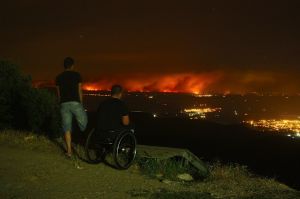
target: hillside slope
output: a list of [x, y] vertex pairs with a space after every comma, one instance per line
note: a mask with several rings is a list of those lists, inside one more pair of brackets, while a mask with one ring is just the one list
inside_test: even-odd
[[248, 199], [252, 198], [259, 199], [295, 199], [300, 197], [298, 192], [288, 187], [273, 180], [265, 179], [254, 177], [248, 174], [241, 167], [222, 167], [220, 165], [212, 170], [212, 176], [203, 182], [198, 182], [188, 183], [169, 181], [162, 181], [142, 175], [137, 165], [132, 166], [128, 171], [119, 171], [103, 164], [95, 165], [91, 165], [78, 160], [70, 160], [66, 159], [58, 147], [54, 144], [44, 138], [31, 135], [25, 135], [9, 132], [0, 134], [0, 199], [13, 198], [86, 198], [122, 199], [131, 198], [189, 198], [206, 199], [231, 198]]

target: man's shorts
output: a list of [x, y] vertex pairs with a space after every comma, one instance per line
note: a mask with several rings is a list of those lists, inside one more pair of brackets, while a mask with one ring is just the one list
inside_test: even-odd
[[87, 123], [88, 122], [87, 115], [81, 103], [74, 101], [69, 101], [71, 102], [66, 102], [61, 104], [61, 109], [60, 109], [62, 120], [62, 127], [64, 131], [64, 132], [71, 131], [72, 131], [72, 120], [73, 116], [74, 116], [81, 131], [83, 131], [86, 129]]

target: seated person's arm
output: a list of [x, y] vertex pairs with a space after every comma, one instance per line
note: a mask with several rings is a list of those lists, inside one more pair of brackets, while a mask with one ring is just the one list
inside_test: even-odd
[[128, 126], [130, 124], [130, 120], [128, 115], [124, 116], [122, 116], [122, 122], [124, 126]]

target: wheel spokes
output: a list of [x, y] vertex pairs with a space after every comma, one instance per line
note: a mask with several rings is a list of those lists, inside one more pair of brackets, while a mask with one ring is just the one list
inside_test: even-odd
[[87, 140], [86, 147], [86, 152], [87, 158], [88, 158], [90, 162], [95, 163], [99, 163], [102, 159], [103, 156], [105, 152], [105, 148], [100, 143], [98, 138], [99, 136], [94, 132], [96, 131], [92, 131]]
[[131, 164], [135, 157], [135, 150], [136, 144], [134, 136], [130, 134], [127, 134], [129, 135], [123, 137], [119, 142], [119, 143], [116, 155], [117, 155], [116, 160], [118, 165], [124, 168], [126, 168]]

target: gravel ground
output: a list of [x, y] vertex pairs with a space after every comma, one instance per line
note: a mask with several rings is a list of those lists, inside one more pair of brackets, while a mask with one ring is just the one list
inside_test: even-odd
[[182, 185], [174, 183], [168, 184], [162, 183], [157, 180], [148, 178], [140, 174], [137, 168], [133, 167], [126, 171], [118, 171], [106, 165], [101, 164], [97, 165], [90, 165], [80, 161], [66, 159], [63, 155], [44, 152], [37, 152], [30, 150], [23, 150], [0, 145], [0, 199], [13, 198], [82, 198], [88, 199], [91, 198], [114, 198], [118, 199], [133, 198], [144, 198], [138, 194], [133, 194], [140, 192], [152, 192], [160, 189], [177, 190], [182, 188]]

